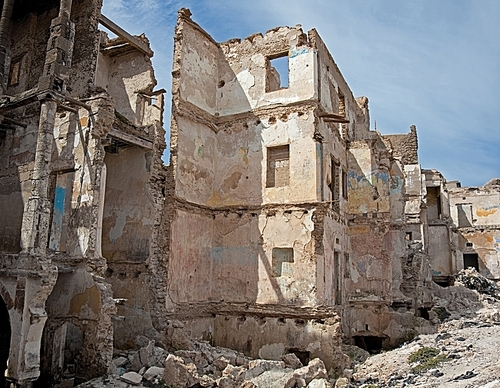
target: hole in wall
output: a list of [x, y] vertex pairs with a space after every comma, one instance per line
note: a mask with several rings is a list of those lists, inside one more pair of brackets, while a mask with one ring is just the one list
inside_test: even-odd
[[284, 52], [267, 58], [266, 81], [266, 92], [270, 92], [289, 87], [289, 69], [288, 52]]
[[427, 320], [429, 320], [430, 319], [429, 314], [429, 309], [424, 307], [421, 307], [416, 310], [416, 316], [419, 317], [423, 318]]
[[385, 338], [374, 336], [354, 336], [353, 339], [355, 345], [367, 351], [371, 354], [375, 354], [379, 353], [382, 349], [382, 344]]
[[289, 350], [288, 348], [286, 353], [294, 353], [304, 366], [309, 364], [310, 358], [310, 352], [295, 348], [290, 348]]

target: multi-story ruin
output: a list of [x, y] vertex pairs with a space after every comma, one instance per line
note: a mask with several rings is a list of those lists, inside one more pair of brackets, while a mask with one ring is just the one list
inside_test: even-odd
[[[0, 25], [1, 120], [0, 133], [0, 207], [1, 211], [0, 240], [1, 348], [0, 367], [8, 380], [20, 386], [27, 386], [41, 375], [38, 386], [48, 386], [50, 379], [59, 379], [64, 372], [72, 373], [77, 379], [87, 379], [106, 372], [112, 357], [113, 341], [113, 316], [117, 314], [113, 293], [117, 293], [124, 278], [133, 278], [128, 285], [135, 283], [144, 288], [144, 269], [153, 245], [148, 242], [156, 234], [161, 202], [162, 179], [156, 172], [162, 170], [160, 157], [164, 146], [164, 132], [162, 128], [162, 93], [154, 91], [155, 81], [150, 60], [152, 53], [145, 38], [130, 36], [100, 14], [101, 0], [68, 0], [39, 2], [4, 0]], [[120, 38], [111, 40], [98, 30], [99, 21], [116, 32]], [[129, 322], [135, 318], [129, 313]]]
[[[284, 27], [218, 44], [192, 20], [186, 8], [179, 12], [174, 51], [171, 130], [171, 164], [164, 167], [163, 90], [156, 90], [149, 45], [145, 36], [132, 36], [101, 14], [101, 1], [68, 0], [33, 2], [22, 0], [3, 0], [0, 24], [0, 156], [0, 298], [0, 367], [14, 386], [46, 386], [68, 375], [78, 382], [107, 372], [114, 348], [133, 348], [139, 335], [175, 348], [183, 345], [174, 334], [182, 321], [184, 334], [235, 349], [254, 357], [277, 359], [291, 351], [303, 361], [319, 356], [331, 371], [339, 370], [348, 363], [340, 344], [345, 341], [374, 351], [396, 345], [411, 336], [434, 329], [433, 289], [450, 283], [456, 271], [471, 264], [488, 277], [498, 279], [499, 238], [497, 212], [500, 202], [497, 180], [479, 188], [458, 188], [435, 171], [420, 169], [416, 128], [403, 135], [383, 135], [370, 129], [367, 97], [355, 98], [316, 30], [304, 33], [300, 27]], [[98, 29], [99, 22], [119, 37], [112, 39]]]

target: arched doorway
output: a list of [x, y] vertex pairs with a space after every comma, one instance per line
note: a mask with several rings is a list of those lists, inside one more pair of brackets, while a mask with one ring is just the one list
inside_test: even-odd
[[4, 387], [6, 384], [5, 376], [5, 371], [7, 367], [7, 362], [9, 355], [10, 346], [11, 332], [10, 320], [8, 310], [4, 301], [0, 296], [0, 387]]

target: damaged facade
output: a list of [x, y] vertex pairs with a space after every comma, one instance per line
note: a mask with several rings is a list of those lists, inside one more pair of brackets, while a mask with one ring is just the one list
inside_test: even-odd
[[[1, 368], [7, 380], [19, 386], [28, 386], [36, 379], [39, 386], [47, 386], [64, 373], [71, 373], [78, 382], [107, 372], [113, 349], [113, 316], [117, 315], [114, 297], [126, 292], [120, 288], [123, 278], [134, 278], [128, 282], [147, 289], [143, 274], [150, 251], [156, 248], [148, 241], [156, 232], [158, 205], [164, 179], [154, 171], [161, 171], [161, 153], [164, 147], [164, 132], [162, 128], [162, 93], [154, 91], [155, 81], [150, 60], [152, 53], [145, 38], [129, 36], [100, 15], [101, 1], [68, 0], [37, 2], [18, 0], [3, 0], [0, 26], [1, 46], [0, 66], [2, 95], [0, 105], [0, 209], [2, 220], [0, 227], [1, 352]], [[121, 37], [111, 40], [97, 28], [100, 20]], [[147, 309], [150, 302], [136, 301], [139, 307]], [[134, 325], [134, 317], [129, 313], [129, 325]], [[6, 384], [2, 373], [0, 384]]]
[[[250, 357], [280, 360], [286, 353], [295, 353], [303, 363], [318, 356], [332, 373], [340, 371], [350, 362], [340, 349], [343, 341], [374, 351], [394, 346], [417, 334], [434, 330], [433, 294], [438, 284], [448, 285], [459, 269], [471, 265], [491, 279], [498, 279], [500, 187], [496, 179], [481, 188], [461, 188], [447, 181], [436, 171], [420, 169], [416, 128], [403, 135], [384, 135], [371, 130], [367, 97], [355, 98], [316, 30], [304, 33], [300, 27], [278, 27], [265, 33], [218, 43], [191, 19], [190, 10], [180, 10], [174, 38], [170, 165], [164, 167], [163, 90], [157, 90], [147, 38], [131, 36], [100, 13], [101, 0], [52, 0], [33, 5], [25, 0], [4, 0], [0, 28], [2, 97], [0, 104], [0, 211], [4, 222], [0, 226], [0, 312], [2, 339], [0, 369], [6, 369], [6, 380], [20, 386], [45, 386], [70, 374], [76, 382], [107, 373], [114, 348], [130, 349], [139, 335], [174, 348], [182, 347], [184, 335], [243, 352]], [[113, 40], [98, 29], [99, 22], [119, 36]], [[275, 62], [285, 60], [287, 70], [280, 73]], [[177, 320], [185, 327], [180, 335]]]

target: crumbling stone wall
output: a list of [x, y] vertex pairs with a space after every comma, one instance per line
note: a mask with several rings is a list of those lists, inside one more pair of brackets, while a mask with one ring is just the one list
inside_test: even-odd
[[500, 186], [497, 179], [493, 179], [484, 185], [479, 187], [449, 187], [449, 197], [451, 217], [454, 225], [457, 229], [457, 248], [456, 253], [457, 271], [468, 265], [473, 266], [484, 276], [493, 279], [498, 279], [500, 275], [499, 268], [500, 262], [499, 258], [500, 246], [500, 218], [498, 210], [500, 205]]
[[[326, 120], [318, 100], [318, 81], [315, 76], [318, 63], [317, 49], [300, 28], [282, 27], [246, 38], [218, 44], [190, 19], [189, 11], [181, 9], [175, 35], [172, 124], [171, 129], [171, 165], [174, 187], [168, 201], [165, 217], [171, 220], [168, 271], [169, 315], [183, 320], [195, 337], [209, 337], [218, 345], [235, 347], [252, 355], [265, 354], [281, 357], [287, 349], [323, 354], [331, 368], [343, 365], [344, 360], [334, 349], [341, 339], [339, 327], [334, 325], [314, 326], [312, 320], [339, 316], [335, 306], [342, 303], [343, 257], [338, 256], [346, 244], [342, 189], [342, 171], [346, 172], [345, 143], [337, 124]], [[274, 345], [260, 335], [259, 325], [250, 323], [271, 316], [281, 319], [299, 320], [312, 329], [308, 335], [290, 325], [280, 329], [278, 319], [268, 319], [266, 327], [275, 333]], [[279, 77], [271, 64], [273, 59], [280, 56], [288, 57], [288, 86], [277, 88]], [[332, 306], [331, 311], [305, 317], [302, 308], [323, 305]], [[338, 236], [333, 250], [326, 232], [334, 232]], [[350, 110], [359, 108], [351, 99], [347, 114], [355, 116]], [[320, 332], [326, 332], [331, 341], [320, 341]], [[240, 342], [247, 337], [255, 338], [251, 344]], [[247, 324], [239, 325], [242, 315], [246, 316]], [[285, 309], [281, 316], [275, 314], [281, 307]], [[235, 336], [224, 335], [231, 329]], [[333, 118], [340, 119], [337, 111]]]
[[[138, 173], [140, 187], [121, 198], [123, 210], [136, 217], [119, 227], [127, 229], [136, 222], [135, 232], [160, 240], [154, 227], [161, 223], [164, 178], [161, 154], [165, 145], [162, 124], [162, 92], [153, 90], [155, 83], [148, 52], [136, 55], [142, 62], [135, 75], [145, 74], [143, 78], [125, 73], [121, 79], [132, 79], [140, 94], [129, 93], [130, 89], [116, 90], [118, 104], [113, 101], [114, 90], [107, 91], [95, 84], [101, 36], [98, 30], [102, 1], [64, 0], [33, 3], [24, 2], [26, 8], [20, 9], [18, 2], [2, 33], [12, 39], [2, 41], [1, 69], [12, 67], [8, 79], [1, 79], [0, 118], [0, 151], [2, 155], [0, 170], [1, 215], [8, 223], [0, 228], [1, 242], [0, 291], [11, 320], [1, 323], [10, 329], [9, 360], [5, 377], [14, 384], [24, 386], [39, 378], [37, 384], [47, 386], [64, 375], [82, 380], [106, 373], [111, 362], [113, 346], [113, 324], [116, 308], [110, 284], [105, 280], [108, 256], [112, 259], [124, 254], [133, 261], [139, 255], [129, 246], [114, 248], [112, 256], [103, 241], [105, 223], [106, 197], [111, 198], [122, 188], [116, 175], [112, 175], [107, 189], [106, 173], [120, 174], [118, 164], [107, 161], [107, 155], [127, 148], [127, 162], [134, 159], [136, 169], [128, 169], [127, 174]], [[121, 53], [111, 50], [117, 64], [119, 55], [123, 55], [123, 67], [134, 59], [134, 45], [120, 41]], [[131, 123], [114, 112], [128, 99], [135, 115]], [[142, 269], [147, 270], [150, 248], [147, 242], [140, 253]], [[138, 304], [147, 311], [151, 303], [147, 297]], [[137, 218], [143, 218], [141, 227], [137, 227]], [[157, 250], [151, 261], [158, 261]], [[128, 326], [137, 324], [130, 318]], [[129, 286], [138, 288], [132, 280]]]

